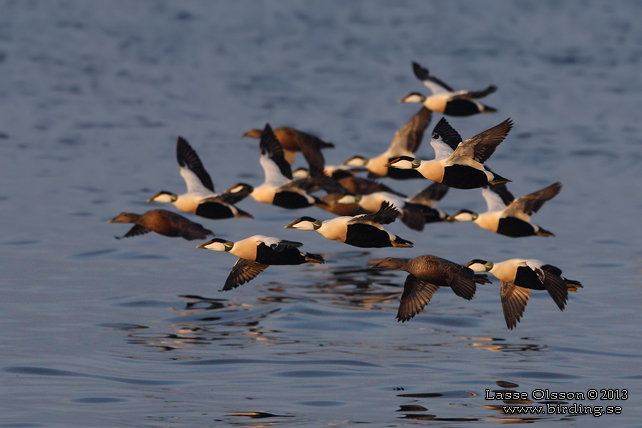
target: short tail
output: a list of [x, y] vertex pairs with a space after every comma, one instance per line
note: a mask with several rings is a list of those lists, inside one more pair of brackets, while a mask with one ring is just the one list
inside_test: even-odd
[[313, 195], [314, 201], [314, 205], [319, 206], [326, 207], [330, 205], [325, 201], [317, 197], [314, 197]]
[[484, 105], [482, 105], [483, 109], [482, 108], [481, 113], [493, 113], [497, 112], [497, 109]]
[[320, 148], [333, 148], [336, 146], [332, 143], [322, 141], [320, 145]]
[[238, 211], [235, 216], [237, 218], [254, 218], [252, 215], [244, 211], [237, 208], [237, 212]]
[[569, 292], [577, 292], [578, 287], [579, 288], [583, 288], [583, 287], [579, 281], [571, 280], [564, 278], [563, 278], [566, 284], [567, 288]]
[[475, 283], [479, 284], [483, 284], [492, 283], [488, 278], [488, 275], [484, 274], [474, 274], [473, 279]]
[[507, 182], [511, 182], [511, 180], [505, 178], [496, 173], [492, 172], [493, 176], [493, 180], [489, 181], [489, 184], [493, 185], [507, 183]]
[[536, 232], [536, 236], [543, 236], [547, 237], [550, 236], [554, 237], [555, 236], [553, 233], [542, 228], [541, 228]]
[[321, 264], [323, 264], [325, 261], [323, 257], [321, 255], [309, 253], [305, 253], [304, 257], [306, 262]]
[[415, 245], [413, 243], [404, 239], [399, 237], [395, 237], [395, 238], [391, 243], [393, 247], [411, 248]]

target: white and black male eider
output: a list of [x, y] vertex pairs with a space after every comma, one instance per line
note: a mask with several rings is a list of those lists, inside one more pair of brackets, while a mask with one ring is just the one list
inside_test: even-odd
[[236, 242], [216, 238], [196, 247], [216, 251], [225, 251], [239, 257], [227, 279], [222, 290], [227, 291], [252, 280], [270, 265], [298, 265], [306, 263], [324, 263], [324, 258], [320, 255], [303, 252], [298, 249], [303, 243], [282, 240], [261, 235], [255, 235]]
[[273, 132], [269, 124], [266, 125], [261, 135], [260, 144], [261, 154], [260, 159], [265, 175], [265, 182], [256, 188], [242, 182], [228, 191], [232, 192], [238, 189], [245, 189], [243, 193], [248, 190], [250, 195], [258, 202], [270, 204], [289, 209], [305, 208], [317, 204], [324, 204], [318, 199], [308, 194], [300, 185], [301, 181], [292, 181], [292, 172], [290, 164], [285, 159], [283, 149]]
[[510, 181], [486, 169], [483, 164], [494, 152], [496, 148], [505, 138], [512, 127], [512, 121], [509, 119], [465, 141], [458, 143], [452, 152], [453, 142], [449, 140], [453, 134], [459, 135], [448, 123], [443, 117], [433, 131], [431, 144], [435, 150], [435, 159], [425, 161], [406, 156], [397, 157], [386, 165], [395, 168], [410, 169], [418, 171], [425, 178], [454, 188], [465, 189], [478, 188], [490, 184], [506, 183]]
[[530, 290], [547, 290], [559, 309], [563, 311], [568, 298], [568, 291], [575, 291], [582, 286], [580, 282], [561, 277], [562, 271], [558, 268], [537, 260], [516, 258], [496, 263], [478, 259], [465, 264], [475, 272], [489, 272], [500, 280], [501, 289], [500, 294], [505, 321], [508, 328], [513, 329], [521, 319], [530, 296]]
[[181, 237], [188, 240], [204, 239], [209, 235], [215, 235], [212, 231], [206, 229], [200, 224], [194, 222], [178, 214], [161, 209], [151, 210], [141, 215], [132, 213], [127, 213], [123, 212], [116, 217], [108, 221], [108, 223], [133, 223], [135, 224], [122, 238], [142, 235], [153, 231], [159, 234], [170, 237]]
[[548, 187], [519, 198], [515, 199], [506, 188], [505, 184], [501, 184], [482, 188], [482, 194], [487, 202], [488, 210], [484, 213], [478, 213], [468, 210], [462, 210], [445, 220], [449, 221], [470, 221], [487, 230], [510, 237], [543, 236], [554, 236], [554, 234], [529, 221], [533, 212], [537, 212], [545, 202], [551, 199], [558, 194], [561, 188], [561, 183], [557, 182]]
[[476, 274], [469, 268], [447, 260], [431, 255], [423, 255], [411, 259], [391, 258], [384, 259], [375, 264], [372, 268], [383, 268], [401, 270], [410, 273], [406, 278], [397, 317], [398, 321], [408, 321], [421, 311], [430, 301], [435, 291], [441, 287], [450, 287], [456, 295], [468, 300], [472, 299], [476, 291], [476, 283], [482, 284], [490, 282], [487, 275]]
[[181, 174], [187, 186], [187, 192], [179, 195], [166, 191], [159, 192], [146, 202], [173, 203], [179, 210], [210, 219], [222, 219], [236, 217], [243, 217], [252, 218], [251, 215], [237, 208], [233, 204], [241, 200], [237, 194], [215, 194], [213, 182], [196, 153], [184, 138], [178, 136], [177, 147], [177, 158]]
[[317, 231], [327, 239], [334, 240], [358, 247], [365, 248], [400, 247], [413, 247], [413, 243], [397, 236], [383, 229], [383, 225], [391, 223], [400, 215], [399, 211], [384, 201], [379, 211], [373, 214], [363, 214], [355, 216], [343, 216], [323, 221], [323, 222], [310, 217], [303, 217], [284, 227], [295, 229]]
[[424, 133], [430, 123], [432, 116], [431, 111], [423, 107], [401, 128], [397, 131], [391, 144], [385, 152], [373, 158], [368, 159], [361, 156], [354, 156], [343, 164], [354, 167], [364, 167], [373, 175], [379, 177], [389, 177], [395, 179], [402, 179], [421, 178], [421, 174], [413, 170], [404, 170], [388, 168], [387, 163], [392, 159], [401, 156], [413, 156], [414, 152], [418, 149], [423, 139]]
[[416, 77], [433, 93], [429, 97], [415, 92], [409, 94], [399, 101], [404, 102], [421, 103], [427, 108], [433, 111], [447, 115], [454, 116], [468, 116], [480, 113], [490, 113], [498, 111], [491, 107], [485, 105], [475, 100], [486, 96], [496, 91], [496, 87], [492, 85], [481, 91], [467, 91], [465, 90], [455, 91], [448, 85], [439, 79], [429, 74], [428, 70], [413, 62], [413, 70]]

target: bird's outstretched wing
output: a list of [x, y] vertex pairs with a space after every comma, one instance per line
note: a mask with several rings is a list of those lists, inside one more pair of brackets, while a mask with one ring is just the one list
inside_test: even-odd
[[403, 322], [407, 321], [423, 310], [423, 309], [430, 301], [434, 293], [439, 287], [439, 286], [423, 281], [411, 274], [409, 274], [406, 279], [403, 293], [401, 297], [400, 304], [397, 315], [397, 320]]
[[407, 123], [396, 132], [393, 140], [388, 150], [388, 152], [391, 157], [413, 153], [418, 149], [423, 139], [424, 133], [430, 123], [432, 116], [432, 112], [423, 106]]
[[201, 190], [204, 188], [214, 192], [214, 186], [211, 177], [205, 169], [200, 159], [195, 151], [184, 138], [178, 136], [177, 147], [177, 160], [180, 168], [180, 172], [187, 185], [187, 191], [190, 192]]
[[239, 258], [233, 267], [226, 281], [222, 291], [227, 291], [237, 287], [250, 281], [260, 274], [264, 270], [269, 266], [255, 261]]
[[429, 75], [429, 70], [414, 62], [412, 63], [414, 75], [434, 94], [446, 92], [455, 92], [452, 88], [444, 82], [434, 76]]
[[505, 321], [508, 328], [512, 330], [521, 319], [530, 296], [530, 290], [527, 288], [516, 286], [515, 284], [504, 281], [500, 281], [501, 289], [500, 294]]

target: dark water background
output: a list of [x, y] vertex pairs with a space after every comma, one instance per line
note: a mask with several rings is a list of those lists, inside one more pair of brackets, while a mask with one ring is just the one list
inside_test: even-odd
[[[0, 1], [0, 358], [0, 427], [134, 426], [157, 427], [220, 426], [457, 426], [523, 422], [572, 426], [640, 426], [642, 344], [640, 331], [642, 144], [642, 34], [640, 2], [556, 1], [472, 2], [452, 1], [184, 2], [154, 1]], [[193, 144], [220, 191], [240, 181], [258, 184], [263, 180], [256, 141], [238, 137], [251, 127], [293, 125], [334, 142], [337, 148], [325, 152], [328, 163], [337, 164], [355, 154], [379, 155], [418, 106], [396, 103], [405, 93], [425, 90], [411, 72], [410, 61], [418, 61], [456, 88], [479, 89], [495, 83], [500, 89], [486, 100], [500, 113], [450, 120], [465, 139], [512, 116], [516, 127], [490, 160], [519, 196], [560, 180], [564, 189], [533, 218], [556, 238], [509, 239], [468, 224], [435, 224], [416, 234], [397, 222], [390, 230], [416, 243], [415, 249], [360, 250], [282, 226], [302, 215], [330, 218], [318, 208], [294, 212], [245, 200], [238, 205], [257, 219], [196, 220], [232, 241], [260, 233], [304, 242], [306, 250], [325, 254], [325, 266], [271, 267], [251, 283], [229, 293], [218, 293], [235, 259], [230, 255], [194, 249], [197, 243], [148, 235], [116, 242], [129, 226], [105, 223], [121, 211], [139, 212], [162, 207], [144, 201], [159, 190], [184, 191], [175, 160], [175, 138], [181, 134]], [[396, 323], [395, 316], [405, 273], [367, 271], [368, 260], [388, 256], [412, 257], [431, 253], [461, 263], [474, 259], [537, 258], [554, 264], [585, 285], [562, 314], [546, 295], [534, 292], [522, 321], [513, 332], [505, 328], [496, 284], [480, 287], [472, 302], [441, 289], [424, 312], [407, 324]], [[606, 388], [629, 389], [628, 401], [566, 401], [586, 405], [622, 405], [623, 414], [599, 417], [559, 415], [507, 416], [483, 394], [500, 380], [520, 385], [513, 390], [583, 391]], [[463, 207], [484, 210], [485, 204], [478, 191], [451, 191], [440, 206], [451, 213]], [[427, 182], [385, 183], [411, 194]], [[430, 159], [433, 150], [425, 143], [417, 154]]]

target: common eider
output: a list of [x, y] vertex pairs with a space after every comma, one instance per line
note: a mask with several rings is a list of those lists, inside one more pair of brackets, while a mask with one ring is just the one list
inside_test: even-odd
[[476, 274], [469, 268], [433, 255], [423, 255], [411, 259], [389, 258], [384, 259], [375, 264], [373, 268], [383, 268], [401, 270], [410, 273], [406, 278], [397, 316], [397, 320], [403, 322], [408, 321], [421, 311], [430, 301], [435, 291], [441, 287], [450, 287], [456, 295], [470, 301], [476, 292], [476, 283], [482, 284], [490, 282], [487, 275]]
[[385, 152], [373, 158], [368, 159], [362, 156], [354, 156], [343, 164], [354, 167], [364, 167], [373, 175], [379, 177], [389, 177], [395, 179], [402, 179], [421, 178], [421, 174], [413, 170], [402, 170], [389, 168], [387, 164], [392, 159], [401, 156], [413, 156], [414, 152], [418, 149], [422, 141], [424, 133], [430, 123], [432, 116], [431, 111], [425, 108], [421, 108], [404, 126], [397, 131], [391, 144]]
[[537, 260], [516, 258], [496, 263], [475, 259], [465, 265], [477, 272], [489, 272], [500, 280], [501, 289], [500, 294], [505, 321], [508, 328], [513, 329], [521, 319], [530, 296], [530, 290], [546, 290], [562, 312], [568, 299], [568, 291], [575, 291], [582, 286], [580, 282], [562, 277], [562, 271], [556, 267]]
[[413, 70], [417, 78], [431, 91], [432, 95], [426, 96], [416, 92], [412, 92], [400, 100], [400, 102], [413, 103], [421, 103], [430, 110], [447, 115], [454, 116], [468, 116], [480, 113], [489, 113], [496, 112], [496, 109], [485, 105], [475, 100], [486, 96], [496, 91], [496, 86], [492, 85], [481, 91], [467, 91], [465, 90], [455, 91], [448, 85], [439, 79], [429, 74], [428, 70], [424, 68], [417, 63], [413, 62]]
[[[515, 200], [503, 184], [482, 188], [482, 193], [487, 203], [488, 211], [483, 213], [478, 213], [468, 210], [462, 210], [445, 220], [450, 221], [470, 221], [487, 230], [510, 237], [543, 236], [554, 236], [554, 234], [531, 222], [530, 217], [533, 212], [537, 212], [545, 202], [551, 199], [558, 194], [561, 188], [561, 183], [557, 182], [548, 187], [519, 198]], [[504, 198], [496, 192], [500, 191]]]
[[181, 174], [187, 186], [187, 192], [179, 195], [166, 191], [161, 191], [146, 201], [149, 202], [173, 203], [179, 210], [210, 219], [221, 219], [235, 217], [242, 217], [253, 218], [250, 214], [239, 209], [232, 204], [241, 201], [237, 195], [224, 195], [215, 193], [213, 182], [196, 153], [184, 138], [178, 136], [177, 147], [177, 158]]
[[494, 152], [496, 148], [505, 138], [512, 127], [512, 121], [509, 119], [465, 141], [459, 143], [454, 151], [450, 151], [451, 145], [445, 144], [441, 134], [447, 135], [453, 132], [452, 128], [443, 117], [433, 130], [431, 144], [435, 150], [436, 157], [432, 160], [425, 161], [406, 156], [397, 157], [386, 164], [387, 166], [418, 171], [424, 178], [456, 188], [463, 189], [478, 188], [490, 184], [504, 183], [510, 181], [486, 169], [483, 164]]
[[324, 204], [319, 199], [308, 194], [301, 184], [301, 180], [293, 181], [291, 166], [285, 159], [283, 149], [276, 138], [269, 124], [266, 124], [265, 128], [261, 135], [260, 146], [261, 152], [260, 161], [265, 174], [265, 182], [256, 188], [242, 183], [233, 187], [230, 191], [240, 188], [250, 189], [250, 195], [258, 202], [270, 204], [289, 209], [305, 208], [317, 204]]
[[154, 231], [159, 234], [170, 237], [182, 237], [187, 240], [204, 239], [209, 235], [215, 235], [212, 231], [206, 229], [200, 224], [194, 222], [178, 214], [161, 209], [151, 210], [141, 215], [132, 213], [127, 213], [123, 212], [116, 217], [108, 221], [108, 223], [132, 223], [136, 224], [123, 236], [123, 238], [141, 235]]
[[355, 216], [343, 216], [323, 221], [323, 222], [307, 216], [298, 219], [285, 227], [303, 230], [317, 231], [327, 239], [334, 240], [358, 247], [365, 248], [398, 247], [412, 247], [413, 243], [384, 230], [383, 225], [391, 223], [399, 216], [399, 211], [384, 201], [379, 211], [373, 214], [363, 214]]
[[306, 263], [324, 263], [324, 258], [320, 255], [303, 252], [298, 249], [302, 243], [278, 239], [261, 235], [255, 235], [236, 242], [216, 238], [196, 247], [203, 249], [228, 252], [239, 257], [227, 279], [222, 290], [226, 291], [237, 287], [252, 280], [270, 265], [298, 265]]

